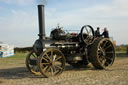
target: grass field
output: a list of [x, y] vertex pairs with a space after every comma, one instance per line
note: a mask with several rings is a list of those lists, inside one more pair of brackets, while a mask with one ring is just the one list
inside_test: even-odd
[[[18, 63], [25, 64], [25, 60], [27, 55], [29, 52], [23, 52], [25, 53], [21, 52], [16, 52], [14, 56], [9, 57], [5, 58], [0, 58], [0, 68], [1, 66], [5, 66], [5, 67], [9, 65], [12, 65], [10, 67], [13, 65], [20, 64]], [[116, 57], [118, 58], [122, 58], [128, 56], [126, 53], [126, 51], [120, 51], [116, 52]], [[24, 62], [23, 63], [23, 61], [24, 61]]]
[[[15, 55], [10, 57], [2, 58], [0, 58], [0, 67], [4, 65], [5, 67], [9, 65], [11, 65], [15, 64], [16, 65], [18, 63], [22, 62], [23, 64], [23, 60], [25, 64], [25, 60], [27, 53], [15, 53]], [[10, 66], [10, 67], [11, 67], [12, 66]]]
[[116, 53], [116, 57], [126, 57], [128, 54], [127, 55], [126, 51], [117, 51]]
[[[16, 60], [25, 59], [27, 55], [29, 52], [16, 52], [14, 56], [9, 57], [5, 58], [0, 58], [2, 59], [6, 59], [4, 60], [8, 59], [12, 59]], [[127, 51], [117, 51], [116, 53], [116, 57], [122, 57], [127, 55], [126, 52]]]
[[[1, 60], [0, 64], [1, 66], [4, 65], [5, 66], [9, 64], [11, 65], [12, 64], [16, 64], [21, 62], [21, 63], [25, 63], [25, 60], [26, 57], [29, 52], [21, 53], [23, 52], [19, 52], [15, 53], [15, 55], [11, 57], [4, 58], [0, 58], [0, 62]], [[116, 52], [116, 57], [118, 58], [122, 58], [127, 56], [126, 51], [121, 51], [119, 52], [120, 51]], [[23, 62], [23, 61], [24, 61], [24, 62]]]

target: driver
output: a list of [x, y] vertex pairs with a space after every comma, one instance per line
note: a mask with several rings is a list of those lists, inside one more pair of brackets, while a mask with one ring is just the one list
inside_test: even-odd
[[100, 33], [100, 28], [98, 26], [97, 29], [95, 32], [95, 37], [100, 37], [101, 36]]
[[108, 28], [104, 28], [104, 32], [100, 35], [103, 36], [105, 37], [103, 38], [109, 38], [109, 33], [107, 29]]

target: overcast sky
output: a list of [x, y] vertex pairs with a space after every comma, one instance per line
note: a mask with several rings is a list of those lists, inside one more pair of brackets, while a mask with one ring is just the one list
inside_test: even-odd
[[[71, 29], [80, 30], [83, 25], [92, 25], [96, 30], [96, 27], [100, 27], [102, 32], [104, 27], [107, 27], [110, 33], [110, 37], [111, 35], [116, 41], [118, 45], [121, 44], [128, 44], [128, 0], [48, 0], [46, 7], [45, 5], [46, 25], [46, 33], [48, 36], [52, 28], [56, 27], [58, 23], [66, 29], [66, 30]], [[0, 0], [0, 42], [8, 43], [9, 44], [14, 45], [17, 47], [19, 47], [32, 46], [36, 39], [38, 39], [38, 19], [37, 4], [36, 0]]]

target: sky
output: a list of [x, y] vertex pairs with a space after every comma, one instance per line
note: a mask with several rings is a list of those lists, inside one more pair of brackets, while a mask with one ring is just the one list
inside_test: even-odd
[[[117, 45], [124, 44], [128, 44], [128, 38], [127, 40], [128, 34], [128, 0], [41, 0], [47, 2], [46, 4], [45, 2], [45, 15], [46, 31], [46, 35], [49, 36], [51, 30], [57, 26], [57, 24], [59, 24], [66, 30], [72, 30], [70, 29], [76, 30], [80, 30], [83, 25], [90, 25], [95, 29], [99, 26], [102, 34], [104, 27], [106, 27], [109, 31], [110, 36], [117, 42]], [[40, 3], [36, 1], [38, 0], [0, 0], [0, 42], [6, 43], [12, 45], [16, 47], [21, 47], [32, 46], [34, 43], [38, 38], [39, 31], [38, 24], [38, 17], [37, 4], [39, 4]]]

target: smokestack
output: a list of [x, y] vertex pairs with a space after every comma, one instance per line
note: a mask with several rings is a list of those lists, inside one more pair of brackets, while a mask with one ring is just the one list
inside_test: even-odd
[[39, 38], [43, 40], [45, 39], [45, 18], [44, 7], [46, 6], [42, 5], [38, 5], [38, 11], [39, 25]]

